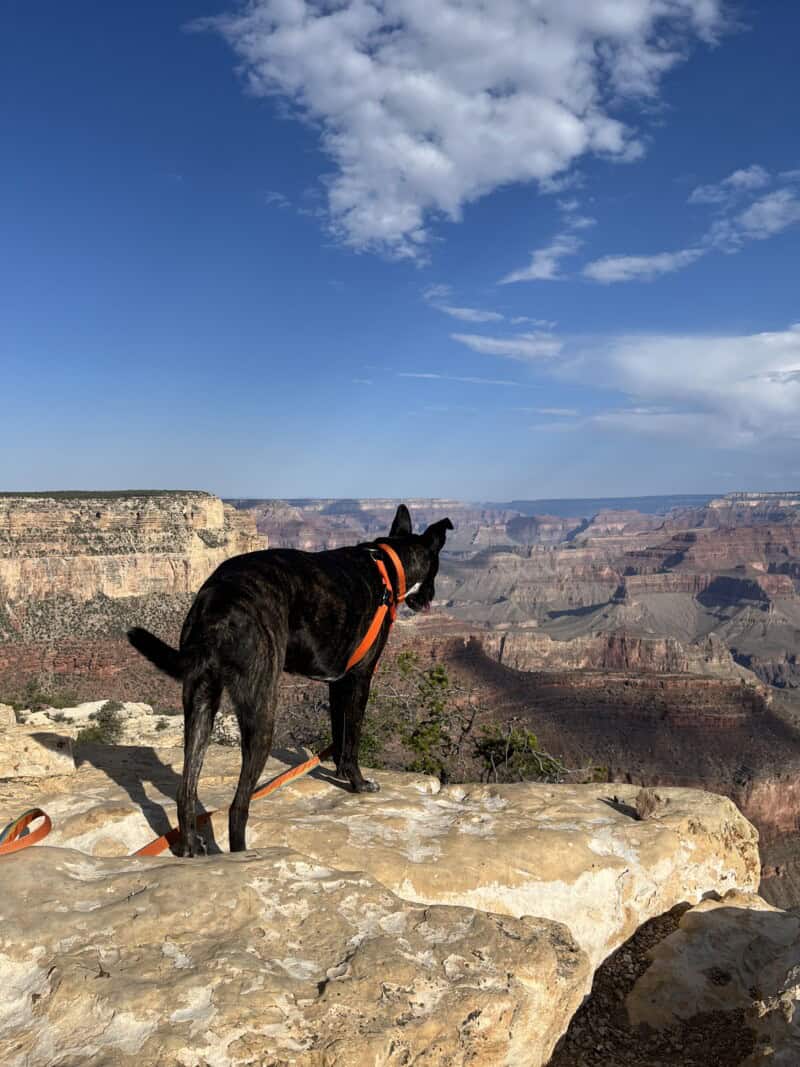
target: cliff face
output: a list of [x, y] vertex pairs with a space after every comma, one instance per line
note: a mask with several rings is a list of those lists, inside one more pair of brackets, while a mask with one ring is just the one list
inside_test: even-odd
[[70, 634], [81, 631], [80, 617], [89, 614], [92, 602], [107, 600], [121, 602], [155, 598], [180, 598], [192, 594], [223, 560], [233, 555], [266, 547], [266, 540], [257, 533], [253, 517], [224, 504], [220, 499], [202, 492], [0, 496], [0, 635], [44, 639], [56, 635], [49, 626], [52, 605], [59, 604], [59, 614], [71, 616]]
[[522, 671], [560, 669], [629, 671], [662, 674], [687, 674], [747, 677], [748, 672], [737, 667], [729, 651], [713, 634], [697, 644], [683, 643], [673, 638], [647, 638], [620, 631], [556, 641], [548, 633], [532, 629], [482, 635], [481, 640], [484, 648], [506, 666]]

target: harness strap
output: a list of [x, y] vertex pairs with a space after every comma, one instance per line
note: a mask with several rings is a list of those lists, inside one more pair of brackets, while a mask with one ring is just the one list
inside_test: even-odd
[[374, 555], [373, 559], [379, 571], [384, 588], [382, 600], [364, 637], [347, 661], [346, 672], [356, 665], [365, 657], [376, 641], [388, 612], [390, 619], [390, 628], [395, 620], [398, 603], [404, 601], [406, 594], [406, 583], [404, 567], [397, 553], [388, 544], [382, 543], [378, 546], [380, 551], [385, 552], [392, 562], [397, 575], [398, 590], [395, 594], [384, 562]]

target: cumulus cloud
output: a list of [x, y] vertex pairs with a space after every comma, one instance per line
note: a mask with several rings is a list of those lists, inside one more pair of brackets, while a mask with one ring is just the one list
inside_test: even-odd
[[661, 275], [679, 270], [693, 262], [705, 253], [703, 249], [695, 248], [650, 255], [607, 255], [589, 263], [583, 269], [584, 276], [599, 282], [607, 283], [637, 280], [652, 280]]
[[586, 384], [593, 384], [623, 392], [632, 398], [632, 407], [592, 416], [593, 425], [674, 437], [738, 447], [777, 439], [794, 440], [800, 437], [800, 323], [785, 330], [745, 335], [687, 336], [652, 335], [619, 337], [599, 346], [588, 347], [577, 359], [563, 365], [563, 373]]
[[589, 152], [623, 160], [636, 158], [643, 150], [635, 132], [611, 112], [621, 98], [655, 98], [663, 73], [685, 58], [692, 40], [712, 41], [723, 28], [722, 0], [495, 0], [382, 0], [250, 0], [240, 11], [194, 24], [221, 32], [236, 52], [249, 93], [275, 97], [319, 128], [322, 147], [335, 165], [327, 190], [330, 226], [343, 242], [357, 249], [378, 249], [398, 257], [420, 257], [434, 215], [459, 220], [464, 205], [507, 183], [537, 181], [555, 189], [573, 162]]
[[524, 362], [548, 358], [558, 355], [562, 348], [562, 343], [550, 335], [538, 333], [517, 334], [510, 338], [501, 338], [472, 334], [451, 334], [451, 338], [481, 354], [498, 356]]

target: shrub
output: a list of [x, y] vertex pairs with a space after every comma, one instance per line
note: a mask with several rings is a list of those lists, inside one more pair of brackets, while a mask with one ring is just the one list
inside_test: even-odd
[[93, 720], [93, 725], [83, 728], [76, 737], [76, 743], [118, 744], [121, 739], [123, 732], [123, 725], [120, 712], [124, 706], [116, 701], [108, 701], [98, 710], [89, 717]]
[[565, 768], [561, 761], [540, 750], [538, 739], [533, 732], [509, 723], [503, 728], [496, 724], [484, 727], [475, 745], [476, 753], [484, 762], [486, 777], [497, 781], [515, 781], [540, 780], [555, 782], [564, 779]]

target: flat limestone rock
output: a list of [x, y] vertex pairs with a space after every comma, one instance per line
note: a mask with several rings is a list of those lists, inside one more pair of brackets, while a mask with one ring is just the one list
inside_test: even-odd
[[16, 726], [0, 730], [0, 779], [34, 778], [38, 779], [73, 774], [75, 770], [71, 740], [68, 736], [52, 731]]
[[289, 849], [275, 848], [196, 859], [98, 859], [72, 850], [41, 846], [3, 859], [0, 903], [0, 1061], [7, 1067], [195, 1067], [253, 1065], [312, 1067], [399, 1067], [411, 1063], [435, 1067], [544, 1065], [591, 979], [588, 961], [564, 927], [545, 920], [495, 916], [465, 908], [416, 905], [400, 899], [368, 875], [320, 865]]
[[[363, 870], [403, 899], [421, 903], [457, 905], [513, 916], [534, 915], [566, 924], [595, 967], [646, 921], [683, 902], [696, 903], [709, 892], [756, 891], [760, 873], [756, 832], [727, 798], [691, 789], [658, 789], [661, 801], [651, 817], [639, 822], [632, 814], [638, 787], [617, 784], [576, 786], [534, 784], [441, 786], [434, 777], [375, 771], [380, 793], [354, 795], [322, 767], [252, 805], [248, 833], [249, 847], [289, 846], [320, 863], [344, 870]], [[55, 825], [48, 843], [66, 845], [94, 855], [127, 855], [176, 823], [174, 799], [179, 783], [182, 753], [168, 749], [86, 746], [76, 781], [59, 784], [50, 798], [34, 787], [0, 795], [0, 822], [34, 803], [47, 809]], [[226, 809], [232, 798], [241, 763], [238, 750], [212, 746], [205, 761], [199, 796], [207, 809], [221, 809], [206, 834], [209, 851], [228, 851]], [[287, 762], [271, 758], [263, 780], [286, 768]]]
[[678, 930], [658, 944], [650, 953], [654, 961], [639, 979], [625, 1002], [632, 1025], [646, 1024], [659, 1030], [702, 1013], [744, 1011], [747, 1023], [757, 1036], [756, 1050], [741, 1067], [754, 1067], [761, 1064], [777, 1067], [796, 1067], [800, 1062], [800, 918], [773, 907], [757, 895], [732, 892], [720, 900], [706, 900], [683, 914]]
[[72, 707], [47, 708], [37, 711], [22, 711], [20, 716], [25, 725], [56, 729], [75, 739], [82, 730], [96, 725], [98, 715], [108, 703], [115, 709], [113, 713], [120, 729], [119, 743], [129, 745], [136, 744], [183, 745], [183, 715], [157, 715], [150, 705], [142, 702], [110, 702], [105, 699], [80, 703]]

